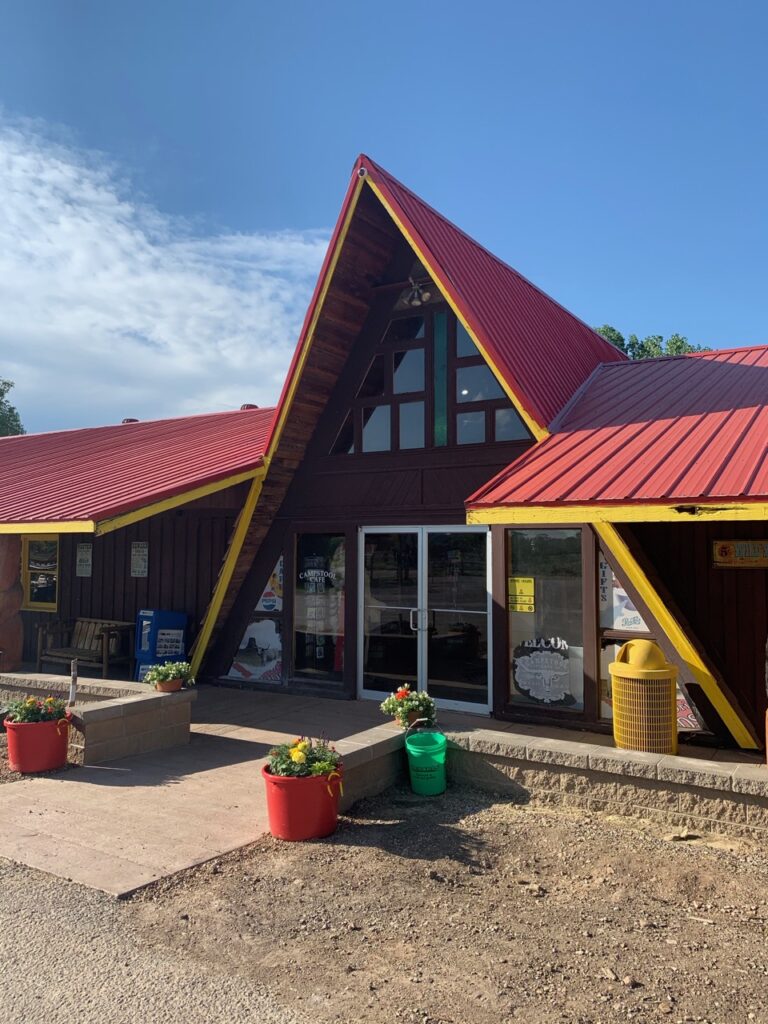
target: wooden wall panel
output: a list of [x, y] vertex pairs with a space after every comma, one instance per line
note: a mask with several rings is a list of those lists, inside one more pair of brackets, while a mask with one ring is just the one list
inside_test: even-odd
[[768, 535], [768, 523], [648, 524], [633, 526], [631, 533], [691, 627], [696, 637], [745, 709], [756, 727], [761, 731], [766, 708], [766, 640], [768, 636], [768, 570], [749, 568], [714, 568], [711, 548], [716, 540], [743, 539], [765, 539]]
[[[190, 617], [192, 638], [196, 634], [210, 598], [241, 503], [247, 491], [239, 486], [100, 537], [60, 535], [59, 609], [57, 613], [23, 612], [24, 630], [24, 661], [33, 661], [36, 654], [37, 624], [59, 618], [93, 617], [132, 621], [141, 608], [158, 608], [184, 612]], [[149, 541], [149, 564], [147, 578], [134, 578], [129, 574], [132, 541]], [[93, 543], [92, 577], [83, 579], [75, 575], [77, 543]]]

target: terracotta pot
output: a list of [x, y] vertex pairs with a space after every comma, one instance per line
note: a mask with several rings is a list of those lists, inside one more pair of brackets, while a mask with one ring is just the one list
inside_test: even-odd
[[328, 836], [337, 828], [339, 798], [342, 786], [342, 767], [328, 775], [299, 777], [272, 776], [265, 764], [261, 771], [266, 787], [267, 806], [270, 832], [275, 838], [291, 841], [301, 841]]
[[5, 719], [4, 723], [7, 735], [8, 748], [8, 759], [11, 770], [26, 773], [46, 772], [63, 767], [66, 763], [67, 755], [69, 723], [69, 712], [66, 718], [51, 721], [20, 723]]
[[180, 678], [176, 678], [171, 680], [165, 680], [159, 681], [154, 684], [154, 688], [158, 691], [163, 692], [176, 692], [182, 689], [183, 685], [183, 680]]

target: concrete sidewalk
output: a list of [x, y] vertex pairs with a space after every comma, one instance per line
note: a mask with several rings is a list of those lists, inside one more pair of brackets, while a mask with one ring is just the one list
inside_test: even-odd
[[389, 730], [375, 705], [201, 687], [195, 707], [193, 731], [190, 745], [85, 768], [77, 768], [44, 778], [30, 778], [0, 786], [0, 856], [121, 897], [150, 882], [251, 843], [267, 831], [265, 799], [260, 769], [271, 746], [301, 734], [323, 735], [351, 751], [381, 738], [383, 729]]

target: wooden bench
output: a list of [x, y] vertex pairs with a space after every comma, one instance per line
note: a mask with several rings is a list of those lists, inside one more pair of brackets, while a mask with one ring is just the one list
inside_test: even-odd
[[68, 664], [76, 657], [79, 665], [101, 666], [102, 678], [108, 678], [110, 667], [126, 664], [130, 665], [129, 678], [133, 676], [133, 636], [136, 625], [132, 622], [87, 618], [78, 618], [74, 620], [60, 620], [50, 623], [43, 623], [38, 626], [37, 647], [37, 672], [41, 671], [44, 662]]

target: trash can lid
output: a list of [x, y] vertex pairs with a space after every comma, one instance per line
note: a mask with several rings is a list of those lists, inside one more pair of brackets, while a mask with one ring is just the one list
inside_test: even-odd
[[657, 643], [650, 640], [639, 638], [625, 642], [617, 653], [616, 660], [608, 667], [613, 674], [632, 676], [636, 674], [649, 679], [676, 675], [677, 667], [667, 662], [663, 652]]

